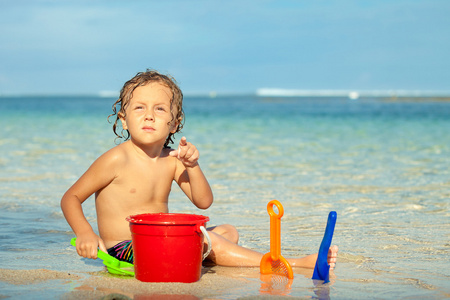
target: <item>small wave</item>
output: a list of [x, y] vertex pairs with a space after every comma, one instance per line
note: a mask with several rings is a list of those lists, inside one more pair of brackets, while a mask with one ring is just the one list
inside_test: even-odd
[[404, 280], [406, 284], [412, 285], [418, 288], [430, 290], [435, 290], [436, 288], [434, 285], [428, 284], [424, 282], [421, 280], [414, 278], [405, 278], [402, 280]]

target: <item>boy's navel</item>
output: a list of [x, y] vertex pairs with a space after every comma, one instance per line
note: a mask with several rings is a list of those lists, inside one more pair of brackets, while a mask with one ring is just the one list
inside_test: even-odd
[[131, 188], [129, 192], [132, 193], [136, 193], [136, 189], [135, 188]]

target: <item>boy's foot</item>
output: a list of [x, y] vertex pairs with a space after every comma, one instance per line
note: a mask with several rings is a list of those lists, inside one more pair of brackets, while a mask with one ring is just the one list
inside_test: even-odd
[[333, 270], [335, 267], [337, 260], [338, 246], [334, 245], [330, 247], [328, 253], [328, 260], [327, 258], [328, 263], [330, 266], [330, 270]]

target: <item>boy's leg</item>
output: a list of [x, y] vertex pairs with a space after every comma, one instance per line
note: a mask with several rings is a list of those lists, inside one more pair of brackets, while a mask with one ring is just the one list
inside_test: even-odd
[[[300, 258], [286, 258], [290, 265], [293, 267], [314, 268], [317, 260], [318, 255], [317, 253], [315, 254], [307, 255], [307, 256]], [[338, 246], [334, 245], [330, 247], [328, 252], [327, 261], [330, 266], [330, 270], [334, 270], [337, 260]]]
[[[212, 245], [211, 244], [212, 250], [208, 257], [209, 260], [213, 261], [216, 265], [235, 267], [256, 267], [260, 265], [263, 254], [247, 248], [242, 247], [218, 234], [214, 230], [209, 232]], [[314, 268], [317, 257], [317, 253], [300, 258], [286, 258], [292, 267]], [[329, 251], [328, 262], [333, 269], [336, 262], [337, 253], [338, 249], [337, 246], [332, 246]]]
[[207, 229], [208, 232], [213, 232], [221, 236], [226, 239], [235, 244], [237, 244], [239, 240], [239, 234], [237, 230], [233, 225], [227, 224], [222, 224], [224, 225], [219, 225], [214, 227], [208, 228]]
[[[224, 266], [237, 267], [248, 267], [259, 266], [260, 261], [263, 255], [255, 251], [242, 247], [219, 234], [213, 230], [208, 232], [211, 240], [211, 251], [207, 259], [211, 261], [217, 265]], [[205, 238], [205, 244], [207, 243]], [[207, 248], [205, 245], [205, 250]]]

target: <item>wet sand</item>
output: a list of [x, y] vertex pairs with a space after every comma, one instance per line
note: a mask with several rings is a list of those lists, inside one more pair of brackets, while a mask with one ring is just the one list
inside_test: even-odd
[[[58, 298], [63, 299], [188, 299], [263, 299], [269, 296], [259, 292], [263, 286], [260, 279], [259, 268], [231, 268], [214, 266], [216, 267], [203, 267], [202, 276], [198, 282], [192, 283], [152, 283], [142, 282], [132, 277], [112, 275], [105, 271], [89, 273], [82, 273], [62, 272], [43, 269], [29, 270], [14, 270], [0, 269], [0, 281], [13, 285], [18, 289], [27, 289], [30, 285], [55, 286], [62, 291]], [[281, 295], [270, 295], [270, 299], [279, 298], [285, 298]], [[0, 298], [12, 296], [0, 292]]]

